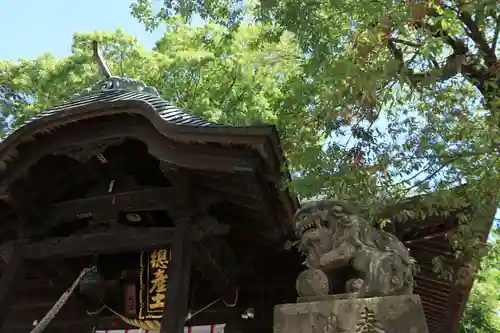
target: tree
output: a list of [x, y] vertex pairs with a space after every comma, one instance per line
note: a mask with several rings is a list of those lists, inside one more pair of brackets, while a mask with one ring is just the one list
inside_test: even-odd
[[500, 232], [498, 226], [494, 231], [496, 238], [492, 241], [491, 248], [487, 255], [483, 259], [481, 268], [477, 276], [466, 307], [462, 315], [460, 333], [494, 333], [500, 331], [500, 291], [498, 287], [500, 283], [500, 241], [497, 237]]
[[[283, 34], [292, 32], [301, 50], [298, 62], [302, 71], [287, 82], [291, 93], [281, 101], [282, 114], [289, 120], [308, 112], [311, 124], [325, 139], [322, 149], [312, 148], [287, 152], [295, 176], [294, 187], [302, 197], [322, 195], [355, 201], [365, 205], [369, 213], [374, 213], [382, 207], [396, 203], [411, 195], [428, 194], [428, 203], [443, 202], [441, 209], [454, 209], [472, 201], [478, 211], [491, 211], [491, 201], [499, 197], [500, 142], [499, 81], [498, 41], [500, 18], [497, 0], [450, 1], [414, 0], [395, 2], [365, 0], [325, 1], [269, 0], [232, 2], [224, 0], [190, 0], [179, 2], [164, 1], [164, 6], [155, 13], [149, 0], [137, 0], [131, 5], [132, 13], [152, 30], [162, 22], [171, 27], [181, 20], [188, 22], [195, 14], [208, 21], [225, 25], [228, 40], [243, 22], [263, 22], [267, 24], [259, 41], [264, 43], [279, 40]], [[463, 185], [468, 184], [466, 199], [439, 190]], [[467, 229], [461, 234], [473, 234]], [[464, 229], [471, 225], [464, 222]]]
[[0, 86], [27, 98], [10, 105], [8, 114], [13, 118], [13, 127], [18, 126], [37, 112], [72, 98], [77, 93], [101, 79], [96, 63], [92, 56], [91, 41], [97, 40], [114, 75], [127, 76], [141, 80], [158, 89], [162, 97], [172, 103], [208, 120], [237, 125], [261, 123], [279, 123], [289, 140], [308, 142], [313, 146], [318, 144], [320, 137], [313, 129], [301, 126], [308, 121], [308, 115], [304, 114], [292, 119], [283, 117], [282, 110], [276, 106], [289, 97], [290, 93], [286, 88], [287, 81], [301, 72], [297, 59], [299, 49], [291, 37], [284, 34], [279, 41], [261, 44], [260, 49], [252, 46], [258, 39], [266, 25], [242, 25], [231, 40], [224, 39], [224, 29], [214, 24], [197, 28], [179, 24], [170, 32], [158, 41], [154, 51], [146, 50], [131, 36], [118, 29], [115, 33], [99, 32], [88, 34], [75, 34], [72, 47], [72, 56], [59, 60], [49, 54], [34, 60], [0, 61]]
[[[178, 2], [164, 1], [164, 6], [155, 14], [150, 0], [136, 0], [131, 6], [132, 14], [144, 23], [148, 29], [154, 29], [162, 21], [169, 21], [179, 15], [188, 21], [196, 14], [207, 20], [235, 26], [249, 16], [256, 20], [274, 22], [282, 29], [295, 32], [304, 50], [319, 61], [339, 55], [339, 44], [342, 51], [350, 49], [359, 65], [365, 65], [368, 61], [371, 68], [378, 62], [387, 62], [388, 55], [392, 60], [387, 73], [381, 73], [384, 79], [398, 74], [411, 84], [429, 84], [448, 79], [461, 73], [479, 89], [490, 107], [498, 106], [498, 76], [500, 69], [497, 55], [500, 26], [498, 1], [494, 0], [411, 0], [398, 1], [344, 0], [334, 2], [322, 0], [312, 1], [282, 0], [238, 1], [216, 0], [189, 0]], [[377, 55], [375, 51], [385, 51], [383, 55]], [[354, 43], [345, 48], [347, 40]]]

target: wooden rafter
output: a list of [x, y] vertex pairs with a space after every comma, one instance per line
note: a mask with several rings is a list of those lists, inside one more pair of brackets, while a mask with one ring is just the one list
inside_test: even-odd
[[[31, 259], [54, 259], [78, 257], [96, 254], [124, 253], [129, 252], [136, 252], [161, 248], [166, 245], [171, 245], [175, 237], [173, 227], [153, 227], [151, 228], [129, 228], [124, 230], [116, 229], [112, 229], [107, 232], [91, 234], [78, 235], [74, 235], [67, 237], [49, 239], [37, 242], [29, 243], [25, 241], [4, 243], [0, 248], [0, 253], [9, 253], [11, 248], [15, 245], [23, 246], [25, 253], [25, 257]], [[194, 227], [189, 230], [189, 241], [196, 241], [202, 238], [206, 233], [211, 232], [217, 234], [224, 234], [228, 232], [227, 226], [221, 225], [209, 229], [209, 231], [202, 231]]]
[[103, 215], [108, 216], [116, 216], [119, 212], [130, 211], [163, 210], [167, 211], [171, 209], [175, 192], [171, 187], [156, 187], [125, 192], [113, 193], [107, 195], [73, 200], [59, 203], [48, 208], [48, 212], [45, 218], [47, 219], [43, 224], [48, 227], [56, 226], [61, 221], [73, 221], [82, 214], [86, 216], [92, 216], [95, 220], [99, 220], [99, 217]]

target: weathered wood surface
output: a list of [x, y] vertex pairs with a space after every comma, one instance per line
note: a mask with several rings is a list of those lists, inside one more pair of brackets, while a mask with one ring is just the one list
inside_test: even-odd
[[45, 217], [47, 220], [43, 225], [47, 227], [58, 225], [61, 221], [69, 221], [73, 222], [80, 214], [90, 214], [95, 219], [99, 220], [99, 216], [103, 214], [116, 217], [119, 212], [128, 211], [169, 210], [171, 206], [172, 199], [175, 195], [175, 191], [170, 187], [157, 187], [125, 192], [114, 193], [107, 195], [80, 199], [57, 203], [53, 206], [48, 208], [48, 212]]
[[[161, 248], [164, 246], [172, 244], [177, 237], [173, 227], [153, 227], [149, 228], [128, 228], [124, 230], [111, 230], [107, 232], [91, 234], [75, 235], [59, 238], [53, 238], [32, 243], [24, 241], [20, 242], [11, 242], [3, 244], [0, 248], [0, 253], [8, 253], [13, 246], [23, 246], [25, 253], [25, 257], [31, 259], [56, 259], [78, 257], [89, 255], [134, 252], [146, 251]], [[205, 233], [224, 234], [228, 233], [228, 227], [225, 225], [214, 226], [211, 230], [204, 231], [194, 228], [190, 228], [186, 237], [191, 242], [197, 241], [204, 237]]]
[[172, 258], [171, 271], [169, 274], [169, 297], [166, 299], [161, 324], [161, 328], [160, 333], [180, 333], [184, 332], [185, 321], [188, 313], [189, 290], [191, 275], [192, 257], [193, 245], [189, 240], [189, 230], [191, 221], [185, 220], [180, 223], [176, 226], [175, 239], [172, 249]]
[[[215, 170], [224, 172], [245, 171], [252, 171], [254, 167], [253, 161], [233, 156], [238, 153], [232, 154], [228, 153], [231, 149], [218, 148], [212, 147], [207, 154], [206, 149], [197, 149], [191, 145], [188, 150], [178, 148], [167, 141], [168, 139], [154, 128], [146, 119], [138, 117], [129, 117], [121, 119], [109, 119], [83, 126], [70, 125], [60, 129], [49, 136], [42, 137], [19, 153], [20, 157], [12, 162], [10, 166], [3, 173], [3, 177], [0, 181], [0, 190], [4, 189], [13, 181], [18, 178], [31, 166], [35, 164], [44, 157], [53, 153], [65, 150], [72, 146], [83, 146], [95, 142], [117, 138], [125, 137], [138, 139], [146, 143], [151, 154], [163, 160], [178, 166], [198, 170]], [[92, 135], [88, 136], [90, 131]]]
[[15, 301], [15, 295], [20, 284], [23, 280], [23, 276], [25, 267], [25, 259], [21, 248], [16, 247], [13, 250], [8, 262], [5, 270], [0, 279], [0, 329], [3, 325], [5, 320], [9, 315], [10, 309]]

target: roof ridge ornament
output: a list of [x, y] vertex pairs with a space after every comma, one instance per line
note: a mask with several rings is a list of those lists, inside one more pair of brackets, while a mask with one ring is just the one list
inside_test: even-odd
[[125, 90], [143, 93], [156, 96], [160, 96], [156, 88], [148, 85], [142, 81], [133, 79], [129, 77], [123, 77], [113, 76], [100, 50], [98, 41], [92, 41], [93, 56], [99, 67], [100, 71], [104, 78], [92, 86], [83, 90], [78, 96], [83, 96], [96, 91], [117, 90]]

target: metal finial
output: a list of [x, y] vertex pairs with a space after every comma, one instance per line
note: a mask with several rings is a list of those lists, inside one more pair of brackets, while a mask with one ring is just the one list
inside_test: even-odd
[[106, 63], [99, 48], [99, 43], [95, 39], [92, 43], [93, 49], [93, 56], [96, 60], [100, 69], [102, 74], [108, 79], [112, 77], [113, 76]]
[[93, 56], [97, 62], [101, 72], [104, 78], [96, 84], [91, 87], [85, 89], [77, 96], [83, 96], [96, 91], [111, 90], [127, 90], [155, 96], [160, 96], [156, 88], [146, 85], [144, 82], [123, 77], [117, 77], [113, 76], [106, 63], [100, 51], [98, 41], [94, 40], [92, 43], [93, 49]]

